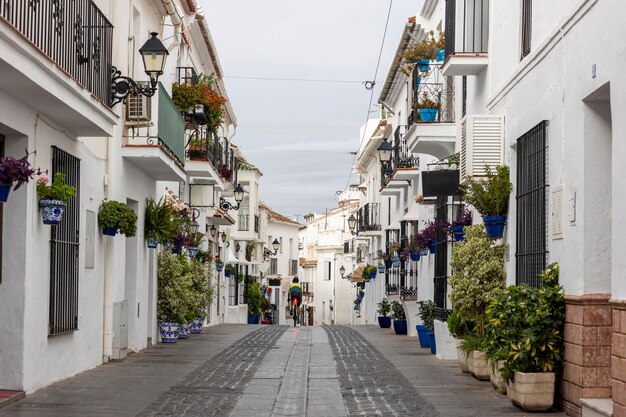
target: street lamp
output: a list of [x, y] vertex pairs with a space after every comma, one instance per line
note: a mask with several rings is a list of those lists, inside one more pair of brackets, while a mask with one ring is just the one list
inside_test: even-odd
[[151, 98], [156, 93], [158, 79], [163, 73], [166, 58], [169, 53], [167, 49], [157, 37], [158, 32], [151, 32], [151, 37], [139, 50], [142, 57], [145, 72], [150, 78], [150, 84], [143, 86], [138, 85], [136, 81], [129, 77], [121, 75], [121, 71], [114, 66], [111, 67], [111, 107], [121, 102], [126, 103], [128, 96], [132, 94], [136, 96], [140, 94]]
[[227, 236], [225, 232], [222, 232], [221, 236], [221, 240], [224, 244], [226, 242], [227, 238]]
[[211, 237], [215, 238], [217, 231], [216, 227], [213, 224], [209, 230]]
[[388, 139], [384, 139], [383, 141], [377, 149], [380, 161], [384, 164], [388, 163], [391, 159], [391, 157], [393, 149], [392, 145], [386, 140]]
[[199, 209], [191, 207], [191, 212], [192, 220], [189, 225], [190, 232], [193, 234], [197, 233], [199, 229], [199, 223], [195, 220], [199, 217], [200, 213]]
[[274, 250], [274, 254], [275, 256], [277, 252], [280, 247], [280, 243], [276, 237], [272, 243], [272, 249]]
[[344, 266], [342, 265], [339, 270], [340, 274], [343, 280], [345, 273], [345, 271], [346, 271]]
[[353, 235], [355, 234], [356, 223], [356, 219], [354, 215], [352, 213], [348, 219], [348, 225], [350, 230]]
[[278, 250], [280, 247], [280, 243], [276, 237], [272, 243], [272, 246], [273, 252], [265, 247], [264, 252], [264, 259], [268, 261], [270, 257], [276, 255]]
[[227, 201], [222, 197], [220, 197], [220, 207], [223, 211], [234, 210], [238, 210], [241, 202], [243, 201], [244, 195], [244, 190], [239, 183], [233, 192], [235, 200], [237, 204], [236, 206]]

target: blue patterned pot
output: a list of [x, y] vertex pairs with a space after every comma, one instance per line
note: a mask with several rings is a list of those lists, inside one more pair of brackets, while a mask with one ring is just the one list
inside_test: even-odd
[[180, 332], [179, 324], [174, 322], [160, 322], [159, 325], [160, 334], [162, 343], [176, 343]]
[[189, 330], [191, 334], [200, 334], [202, 330], [203, 322], [204, 324], [205, 317], [196, 317], [191, 324], [191, 326]]
[[384, 273], [385, 271], [385, 266], [383, 265], [379, 265], [378, 268], [378, 272], [380, 273]]
[[103, 234], [109, 236], [115, 236], [117, 233], [117, 227], [106, 227], [102, 229]]
[[220, 272], [221, 272], [224, 266], [224, 264], [222, 263], [216, 263], [215, 266], [217, 271]]
[[53, 225], [59, 224], [61, 222], [65, 204], [62, 200], [48, 199], [41, 199], [39, 202], [40, 209], [42, 216], [44, 224]]
[[178, 337], [180, 339], [186, 339], [189, 337], [189, 333], [188, 329], [187, 324], [182, 324], [179, 329], [180, 329]]
[[0, 202], [5, 202], [8, 200], [8, 196], [11, 189], [12, 184], [0, 184]]
[[149, 248], [157, 248], [158, 244], [158, 242], [154, 236], [149, 236], [147, 242], [148, 249]]
[[190, 258], [195, 258], [198, 252], [198, 248], [196, 247], [188, 247], [187, 250], [188, 250], [188, 254]]

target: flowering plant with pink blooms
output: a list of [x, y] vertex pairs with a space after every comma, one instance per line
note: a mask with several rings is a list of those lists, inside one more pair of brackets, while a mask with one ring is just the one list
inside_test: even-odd
[[36, 188], [41, 200], [60, 200], [66, 203], [75, 195], [75, 187], [65, 184], [65, 174], [58, 172], [55, 173], [51, 184], [48, 186], [48, 178], [44, 177], [40, 177], [37, 182]]

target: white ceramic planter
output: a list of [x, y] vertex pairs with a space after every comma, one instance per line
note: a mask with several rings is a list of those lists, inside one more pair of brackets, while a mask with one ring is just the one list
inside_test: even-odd
[[516, 372], [514, 376], [514, 380], [509, 382], [507, 386], [507, 394], [513, 403], [526, 411], [542, 411], [547, 410], [553, 405], [555, 385], [555, 374], [551, 372], [543, 373], [528, 373]]
[[472, 351], [468, 356], [467, 360], [470, 373], [477, 379], [482, 380], [490, 380], [490, 367], [487, 361], [484, 356], [484, 353], [479, 351]]
[[498, 392], [502, 394], [506, 394], [507, 390], [507, 385], [505, 381], [502, 377], [500, 372], [504, 364], [505, 360], [498, 360], [495, 365], [492, 363], [489, 364], [490, 374], [490, 380], [492, 384]]

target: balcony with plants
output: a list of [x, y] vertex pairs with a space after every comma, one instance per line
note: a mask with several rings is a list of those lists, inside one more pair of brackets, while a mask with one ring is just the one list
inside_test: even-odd
[[445, 76], [458, 76], [477, 75], [487, 67], [488, 63], [489, 17], [490, 0], [447, 0], [445, 15], [447, 41], [445, 48], [445, 60], [442, 71]]
[[453, 78], [444, 76], [441, 70], [446, 44], [446, 38], [444, 33], [435, 34], [432, 30], [421, 42], [410, 45], [403, 54], [401, 71], [410, 77], [410, 108], [406, 122], [407, 126], [404, 138], [409, 151], [415, 153], [423, 153], [441, 157], [453, 153], [456, 136], [454, 103], [455, 105], [455, 92]]
[[171, 181], [185, 180], [186, 176], [184, 169], [185, 151], [185, 126], [184, 121], [177, 107], [163, 85], [159, 82], [156, 94], [146, 103], [148, 107], [157, 107], [158, 118], [153, 123], [135, 124], [128, 125], [123, 140], [122, 156], [141, 168], [156, 180]]
[[0, 2], [0, 32], [4, 35], [0, 41], [0, 88], [11, 96], [24, 99], [29, 106], [77, 136], [111, 136], [116, 117], [108, 110], [110, 106], [113, 26], [93, 0], [75, 0], [71, 2], [55, 0], [11, 0]]
[[390, 161], [385, 164], [381, 164], [381, 184], [383, 187], [392, 186], [392, 181], [396, 182], [400, 182], [404, 185], [408, 186], [409, 181], [415, 177], [419, 172], [419, 156], [410, 151], [405, 137], [406, 126], [396, 126], [392, 140], [390, 144], [392, 148]]

